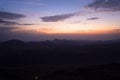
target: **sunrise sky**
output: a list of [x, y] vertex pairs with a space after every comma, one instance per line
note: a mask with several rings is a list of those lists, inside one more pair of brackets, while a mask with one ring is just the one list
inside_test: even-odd
[[0, 0], [0, 41], [2, 41], [12, 39], [18, 39], [30, 41], [32, 40], [36, 41], [41, 40], [49, 40], [57, 38], [60, 39], [66, 39], [93, 40], [103, 40], [116, 39], [120, 39], [120, 0]]

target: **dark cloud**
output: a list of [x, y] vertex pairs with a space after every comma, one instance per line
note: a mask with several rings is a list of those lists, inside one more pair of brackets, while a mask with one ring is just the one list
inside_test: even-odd
[[88, 8], [93, 8], [91, 9], [97, 10], [110, 11], [120, 11], [120, 0], [95, 0], [95, 1], [87, 5]]
[[35, 24], [21, 24], [15, 21], [4, 20], [0, 19], [0, 24], [9, 25], [25, 25], [23, 26], [32, 25], [37, 25]]
[[95, 20], [100, 19], [98, 17], [95, 17], [91, 18], [87, 18], [87, 20]]
[[35, 24], [18, 24], [21, 25], [27, 25], [25, 26], [30, 25], [37, 25]]
[[19, 14], [8, 12], [0, 11], [0, 19], [1, 19], [14, 20], [26, 17], [25, 15]]
[[8, 21], [0, 19], [0, 24], [9, 25], [18, 25], [20, 24], [14, 21]]
[[76, 15], [74, 13], [72, 14], [65, 14], [52, 16], [47, 16], [40, 18], [43, 20], [41, 21], [48, 22], [55, 22], [67, 19], [72, 17]]

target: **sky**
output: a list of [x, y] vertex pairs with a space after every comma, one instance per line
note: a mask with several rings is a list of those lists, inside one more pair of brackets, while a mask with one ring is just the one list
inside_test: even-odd
[[3, 41], [11, 39], [18, 39], [26, 41], [35, 41], [56, 39], [63, 39], [82, 40], [103, 40], [120, 39], [120, 0], [0, 0], [0, 41]]

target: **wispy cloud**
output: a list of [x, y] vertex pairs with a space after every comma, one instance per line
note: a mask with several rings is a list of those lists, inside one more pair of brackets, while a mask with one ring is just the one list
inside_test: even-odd
[[22, 24], [16, 21], [16, 20], [21, 18], [25, 18], [26, 16], [22, 14], [18, 14], [9, 12], [0, 11], [0, 24], [7, 25], [25, 25], [23, 26], [31, 25], [35, 25], [37, 24], [26, 23]]
[[0, 19], [0, 24], [9, 25], [18, 25], [20, 24], [14, 21], [8, 21]]
[[0, 19], [0, 24], [7, 25], [20, 25], [25, 26], [36, 25], [40, 25], [38, 24], [34, 24], [30, 23], [32, 24], [29, 23], [21, 24], [15, 21], [8, 21]]
[[59, 15], [49, 16], [41, 17], [42, 21], [47, 22], [56, 22], [60, 21], [65, 20], [72, 17], [76, 15], [75, 13], [70, 13], [68, 14], [63, 14]]
[[0, 19], [3, 19], [14, 20], [26, 17], [25, 15], [21, 14], [12, 13], [10, 12], [0, 11]]
[[87, 5], [87, 8], [90, 8], [95, 10], [108, 11], [120, 11], [120, 0], [96, 0], [91, 3]]
[[[90, 3], [83, 7], [84, 9], [85, 10], [81, 10], [77, 12], [67, 14], [63, 14], [59, 15], [49, 16], [41, 17], [42, 21], [47, 22], [55, 22], [64, 20], [68, 19], [77, 15], [82, 16], [80, 15], [85, 15], [96, 12], [97, 11], [120, 11], [120, 0], [94, 0], [94, 1]], [[93, 18], [88, 18], [88, 20], [95, 20], [100, 18], [95, 18], [97, 17]], [[92, 12], [91, 10], [92, 8]]]
[[96, 20], [101, 18], [95, 17], [91, 18], [87, 18], [87, 20]]
[[7, 0], [11, 3], [18, 4], [28, 5], [39, 6], [43, 5], [41, 2], [41, 0], [18, 0], [20, 1], [14, 0]]
[[21, 25], [25, 26], [32, 25], [39, 25], [37, 24], [31, 24], [29, 23], [21, 24], [15, 21], [11, 21], [7, 20], [9, 21], [0, 19], [0, 24], [7, 25]]
[[37, 24], [31, 24], [25, 23], [27, 24], [18, 24], [21, 25], [25, 25], [23, 26], [32, 25], [39, 25]]

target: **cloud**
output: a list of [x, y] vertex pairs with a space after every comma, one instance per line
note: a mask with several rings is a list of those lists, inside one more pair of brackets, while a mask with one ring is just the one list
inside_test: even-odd
[[21, 25], [27, 25], [25, 26], [30, 25], [37, 25], [35, 24], [18, 24]]
[[32, 25], [39, 25], [37, 24], [32, 24], [24, 23], [26, 24], [21, 24], [15, 21], [11, 21], [7, 20], [9, 21], [0, 19], [0, 24], [7, 25], [21, 25], [25, 26]]
[[[84, 7], [82, 12], [82, 10], [74, 13], [68, 14], [64, 14], [52, 16], [47, 16], [40, 18], [43, 20], [41, 21], [48, 22], [55, 22], [63, 20], [76, 16], [76, 14], [80, 16], [81, 15], [86, 15], [92, 13], [94, 13], [95, 10], [95, 12], [98, 11], [120, 11], [120, 0], [93, 0], [93, 1], [85, 6]], [[91, 20], [95, 20], [100, 18], [90, 18], [92, 19], [88, 19]], [[84, 9], [85, 7], [85, 11]]]
[[64, 14], [52, 16], [47, 16], [40, 18], [43, 20], [41, 21], [48, 22], [56, 22], [64, 20], [72, 17], [76, 15], [77, 14], [73, 13], [71, 14]]
[[91, 18], [87, 18], [87, 20], [95, 20], [100, 19], [98, 17], [95, 17]]
[[9, 25], [18, 25], [20, 24], [14, 21], [8, 21], [0, 19], [0, 24]]
[[96, 0], [91, 3], [87, 5], [87, 8], [90, 8], [95, 10], [108, 11], [120, 11], [120, 0]]
[[11, 13], [11, 12], [0, 11], [0, 24], [7, 25], [33, 25], [31, 24], [21, 24], [16, 21], [16, 20], [21, 18], [25, 18], [26, 16], [22, 14]]
[[25, 5], [30, 5], [35, 6], [39, 6], [43, 5], [41, 2], [41, 0], [18, 0], [20, 1], [12, 0], [8, 0], [10, 3], [15, 4], [22, 5], [20, 4]]
[[0, 11], [0, 19], [1, 19], [14, 20], [26, 17], [25, 15], [13, 13], [10, 12]]

